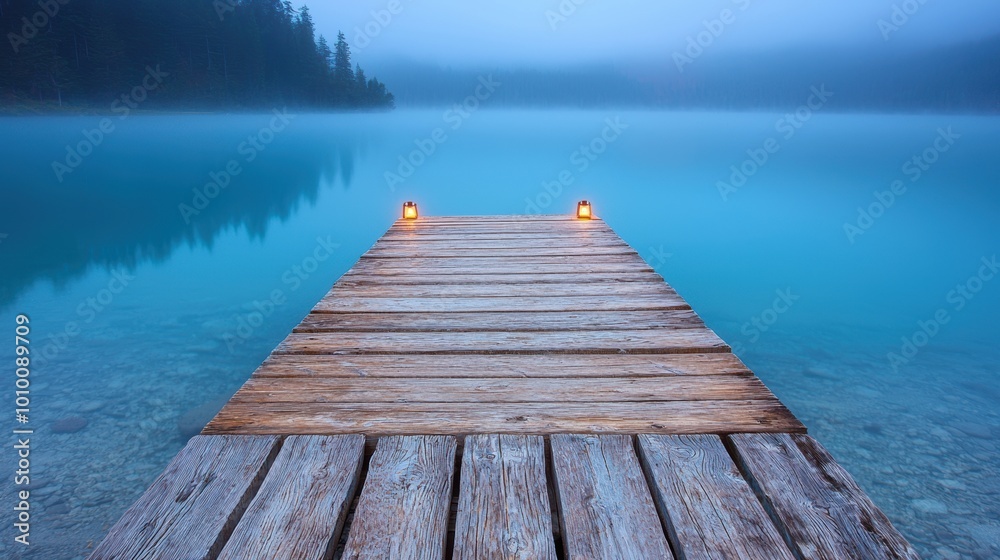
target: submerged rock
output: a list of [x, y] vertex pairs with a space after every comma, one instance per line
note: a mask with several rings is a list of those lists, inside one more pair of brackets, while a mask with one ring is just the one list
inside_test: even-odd
[[983, 439], [992, 439], [992, 431], [989, 426], [972, 422], [954, 422], [950, 426], [968, 436]]
[[99, 410], [105, 406], [103, 402], [95, 400], [91, 400], [83, 403], [76, 408], [81, 412], [87, 413], [92, 412]]
[[85, 418], [77, 416], [73, 416], [60, 419], [54, 422], [51, 427], [55, 433], [74, 433], [78, 432], [87, 426], [88, 422]]
[[948, 507], [943, 502], [933, 499], [926, 499], [917, 499], [912, 501], [912, 504], [915, 509], [921, 512], [931, 514], [948, 514]]

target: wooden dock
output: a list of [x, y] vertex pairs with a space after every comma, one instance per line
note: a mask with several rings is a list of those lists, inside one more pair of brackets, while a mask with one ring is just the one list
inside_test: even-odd
[[194, 437], [91, 555], [92, 559], [386, 559], [838, 559], [917, 558], [917, 554], [843, 469], [691, 309], [687, 303], [602, 221], [556, 216], [432, 217], [396, 222], [288, 336], [198, 437]]

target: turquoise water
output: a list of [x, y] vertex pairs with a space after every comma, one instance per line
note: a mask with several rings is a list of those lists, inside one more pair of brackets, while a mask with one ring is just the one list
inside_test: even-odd
[[[176, 453], [310, 308], [394, 220], [403, 200], [417, 200], [423, 214], [569, 213], [583, 197], [678, 290], [851, 472], [927, 558], [989, 558], [1000, 554], [1000, 392], [996, 373], [1000, 282], [993, 282], [993, 260], [1000, 250], [1000, 174], [994, 162], [1000, 145], [1000, 118], [942, 115], [904, 116], [817, 114], [792, 126], [782, 114], [482, 110], [477, 112], [403, 111], [380, 115], [131, 116], [100, 137], [101, 117], [0, 119], [0, 197], [0, 328], [8, 329], [0, 360], [11, 365], [16, 314], [29, 315], [33, 353], [30, 394], [32, 516], [30, 556], [17, 544], [11, 523], [0, 523], [0, 554], [28, 558], [81, 558]], [[14, 429], [14, 368], [5, 366], [3, 424]], [[2, 452], [3, 471], [16, 468], [12, 434]], [[3, 503], [14, 504], [12, 478], [4, 473]]]

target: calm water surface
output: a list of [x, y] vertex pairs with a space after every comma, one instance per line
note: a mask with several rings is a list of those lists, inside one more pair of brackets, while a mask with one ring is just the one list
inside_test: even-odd
[[[31, 376], [32, 555], [14, 544], [11, 523], [0, 523], [0, 556], [20, 558], [82, 558], [177, 452], [335, 281], [391, 224], [404, 200], [417, 200], [424, 214], [569, 213], [583, 197], [678, 290], [851, 472], [927, 558], [992, 558], [1000, 554], [1000, 389], [997, 384], [1000, 283], [992, 281], [1000, 246], [1000, 173], [995, 163], [1000, 144], [1000, 118], [821, 114], [790, 130], [777, 114], [619, 112], [613, 111], [482, 111], [460, 118], [434, 110], [372, 115], [295, 115], [287, 123], [273, 115], [129, 117], [95, 142], [101, 117], [0, 119], [0, 329], [8, 329], [0, 360], [12, 365], [14, 316], [30, 315], [35, 362]], [[2, 421], [14, 429], [13, 367], [5, 366]], [[6, 436], [2, 470], [15, 470], [14, 436]], [[0, 500], [13, 504], [13, 478], [5, 474]], [[265, 303], [278, 291], [280, 304]]]

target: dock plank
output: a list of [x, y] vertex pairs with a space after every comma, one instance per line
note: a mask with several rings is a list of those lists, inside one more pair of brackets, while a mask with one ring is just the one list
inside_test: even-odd
[[327, 298], [320, 301], [312, 311], [321, 313], [358, 313], [367, 312], [382, 313], [405, 312], [502, 312], [516, 310], [541, 312], [554, 311], [621, 311], [690, 309], [689, 305], [678, 296], [656, 295], [634, 295], [630, 296], [607, 296], [599, 298], [585, 296], [563, 297], [524, 297], [520, 298], [494, 297], [462, 298], [393, 298], [361, 297]]
[[396, 434], [452, 434], [497, 433], [541, 434], [562, 433], [615, 433], [624, 434], [647, 433], [681, 434], [748, 432], [804, 432], [802, 424], [776, 399], [758, 401], [715, 401], [566, 403], [556, 407], [549, 403], [402, 403], [394, 405], [391, 414], [387, 414], [385, 403], [248, 403], [234, 402], [228, 405], [206, 426], [204, 433], [288, 434], [365, 433], [371, 435]]
[[551, 511], [546, 480], [545, 447], [543, 437], [537, 436], [496, 435], [477, 435], [466, 438], [462, 462], [460, 492], [455, 531], [454, 560], [556, 560]]
[[639, 456], [653, 484], [654, 496], [661, 516], [664, 520], [674, 549], [680, 557], [692, 560], [794, 560], [794, 557], [748, 484], [741, 476], [719, 437], [714, 435], [668, 436], [644, 434], [639, 436]]
[[624, 283], [534, 284], [470, 284], [464, 285], [448, 284], [426, 285], [376, 285], [352, 286], [345, 284], [337, 284], [326, 297], [333, 298], [369, 297], [406, 298], [469, 298], [492, 297], [518, 298], [527, 297], [582, 297], [601, 298], [609, 296], [653, 295], [677, 299], [677, 293], [663, 282], [625, 282]]
[[532, 262], [506, 262], [501, 266], [489, 266], [482, 264], [483, 259], [476, 259], [472, 262], [459, 262], [454, 259], [444, 260], [440, 259], [430, 260], [414, 258], [414, 259], [393, 260], [387, 259], [358, 261], [347, 274], [352, 278], [363, 277], [372, 279], [410, 277], [419, 278], [423, 276], [447, 276], [458, 279], [464, 276], [514, 276], [507, 283], [513, 283], [527, 275], [572, 275], [580, 278], [593, 275], [607, 275], [654, 274], [654, 269], [646, 263], [628, 262], [548, 262], [536, 260]]
[[88, 558], [92, 560], [121, 560], [155, 558], [213, 559], [218, 555], [264, 478], [279, 448], [280, 438], [269, 436], [230, 435], [226, 436], [194, 436], [134, 505], [130, 507]]
[[620, 270], [651, 270], [651, 267], [636, 254], [590, 254], [585, 257], [567, 255], [515, 255], [499, 257], [485, 256], [473, 257], [469, 256], [437, 257], [410, 256], [403, 258], [371, 258], [362, 256], [355, 266], [360, 270], [367, 270], [391, 268], [408, 268], [412, 272], [428, 269], [441, 268], [457, 270], [504, 272], [514, 269], [542, 270], [555, 265], [570, 265], [565, 271], [581, 270], [593, 265], [617, 265]]
[[494, 378], [454, 379], [445, 377], [408, 379], [383, 379], [375, 383], [365, 378], [303, 378], [290, 383], [284, 378], [260, 377], [250, 379], [233, 399], [234, 403], [275, 402], [350, 403], [359, 402], [382, 403], [436, 403], [443, 402], [486, 403], [548, 402], [555, 403], [649, 402], [720, 400], [766, 400], [774, 396], [759, 379], [749, 376], [672, 376], [655, 378], [533, 379]]
[[652, 310], [648, 311], [603, 312], [499, 312], [486, 314], [457, 312], [445, 313], [351, 313], [332, 314], [311, 313], [294, 329], [294, 333], [355, 332], [409, 332], [413, 331], [494, 332], [587, 331], [641, 330], [658, 329], [663, 330], [705, 328], [703, 321], [692, 310]]
[[364, 254], [362, 258], [373, 259], [401, 259], [405, 260], [415, 256], [428, 259], [441, 258], [490, 258], [563, 257], [585, 258], [589, 260], [594, 257], [607, 256], [637, 257], [637, 252], [629, 246], [567, 247], [556, 247], [552, 248], [540, 247], [525, 248], [521, 247], [501, 247], [465, 249], [441, 247], [423, 247], [419, 249], [379, 247], [372, 248]]
[[920, 556], [865, 494], [851, 477], [817, 441], [807, 435], [775, 434], [734, 434], [729, 439], [741, 469], [775, 518], [787, 541], [796, 551], [799, 558], [820, 560], [865, 559], [916, 559]]
[[384, 559], [443, 560], [445, 553], [453, 474], [457, 444], [453, 436], [418, 436], [414, 437], [388, 437], [380, 439], [370, 462], [368, 476], [359, 500], [343, 555], [343, 560]]
[[276, 354], [269, 357], [255, 373], [254, 377], [420, 378], [435, 377], [464, 378], [593, 378], [608, 377], [619, 378], [703, 375], [752, 375], [749, 369], [732, 353], [710, 353], [706, 354], [572, 354], [550, 355], [539, 354], [525, 355], [508, 354], [482, 355], [344, 355], [334, 359], [321, 355]]
[[673, 559], [644, 476], [634, 452], [631, 436], [553, 435], [551, 441], [554, 478], [558, 498], [565, 552], [569, 559], [619, 559], [626, 560]]
[[393, 274], [372, 274], [356, 272], [351, 270], [336, 283], [343, 286], [356, 287], [372, 285], [423, 285], [427, 284], [440, 285], [453, 284], [457, 285], [480, 284], [582, 284], [587, 283], [606, 284], [615, 284], [635, 282], [640, 283], [652, 283], [663, 282], [662, 277], [653, 272], [627, 272], [613, 273], [572, 271], [567, 273], [515, 274], [507, 273], [503, 274], [484, 272], [477, 274], [455, 274], [451, 273], [437, 274], [412, 271], [408, 274], [400, 270]]
[[324, 354], [403, 353], [411, 354], [502, 353], [508, 354], [533, 353], [693, 353], [728, 352], [730, 348], [708, 328], [691, 328], [687, 329], [631, 331], [589, 331], [584, 338], [574, 331], [514, 332], [357, 332], [322, 333], [292, 333], [276, 348], [275, 353]]
[[219, 556], [219, 560], [244, 560], [252, 558], [265, 558], [269, 560], [324, 560], [329, 558], [338, 539], [358, 482], [366, 439], [360, 435], [340, 436], [291, 436], [286, 439], [272, 467], [272, 475], [267, 477]]
[[408, 256], [414, 253], [435, 252], [443, 249], [468, 251], [473, 254], [486, 250], [490, 251], [497, 250], [521, 249], [529, 253], [535, 250], [568, 249], [598, 250], [606, 248], [621, 249], [627, 252], [636, 252], [620, 238], [608, 234], [600, 237], [583, 239], [573, 237], [541, 236], [530, 238], [503, 238], [492, 236], [480, 236], [473, 238], [457, 238], [453, 236], [442, 239], [425, 236], [419, 239], [404, 240], [383, 237], [371, 247], [371, 251], [405, 251]]

